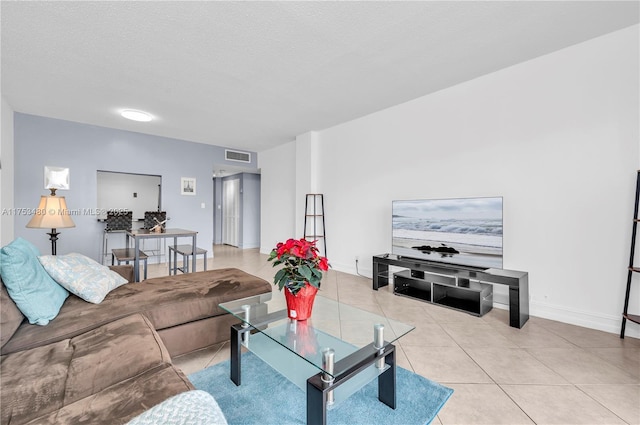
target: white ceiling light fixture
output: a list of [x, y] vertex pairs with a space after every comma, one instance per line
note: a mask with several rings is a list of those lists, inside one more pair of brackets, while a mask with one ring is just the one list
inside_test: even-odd
[[154, 117], [150, 114], [146, 112], [138, 110], [130, 109], [125, 109], [120, 111], [120, 115], [125, 118], [131, 120], [141, 122], [147, 122], [152, 121]]

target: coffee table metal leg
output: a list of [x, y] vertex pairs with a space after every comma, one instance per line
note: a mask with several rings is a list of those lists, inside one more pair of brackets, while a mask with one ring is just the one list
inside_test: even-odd
[[241, 336], [241, 341], [248, 349], [249, 347], [249, 340], [250, 332], [248, 332], [250, 316], [250, 305], [243, 305], [241, 308], [243, 309], [246, 322], [243, 322], [241, 326], [244, 331], [242, 335]]
[[230, 350], [230, 378], [237, 386], [241, 385], [241, 347], [242, 335], [244, 330], [240, 324], [231, 325], [231, 330], [230, 341], [231, 345]]
[[[322, 381], [325, 388], [331, 387], [334, 383], [335, 379], [333, 375], [334, 371], [335, 359], [335, 351], [330, 348], [326, 348], [323, 352], [323, 370], [327, 372], [322, 374]], [[326, 393], [326, 404], [331, 405], [334, 403], [334, 393], [332, 389]]]
[[237, 386], [241, 385], [241, 358], [242, 348], [243, 343], [248, 349], [249, 345], [249, 339], [250, 331], [248, 322], [250, 317], [250, 305], [243, 305], [242, 308], [243, 309], [246, 321], [239, 324], [231, 325], [230, 338], [231, 349], [230, 352], [230, 370], [231, 368], [230, 378]]
[[334, 404], [334, 395], [333, 390], [327, 390], [333, 386], [335, 379], [332, 374], [334, 370], [335, 360], [335, 351], [330, 348], [326, 348], [323, 352], [323, 369], [329, 373], [323, 372], [315, 376], [320, 376], [320, 382], [321, 388], [319, 388], [311, 382], [311, 377], [307, 382], [307, 425], [326, 425], [327, 419], [327, 405]]
[[[385, 356], [378, 359], [375, 363], [378, 369], [384, 369], [386, 364], [390, 367], [378, 377], [378, 386], [379, 400], [395, 410], [396, 404], [396, 393], [395, 389], [396, 375], [395, 350], [391, 350], [391, 352]], [[384, 352], [384, 324], [376, 324], [374, 327], [374, 340], [373, 347], [376, 348], [381, 356]]]
[[311, 382], [311, 378], [307, 382], [307, 416], [306, 420], [307, 425], [326, 425], [327, 421], [327, 392], [318, 387]]
[[[374, 327], [374, 348], [378, 350], [382, 353], [384, 346], [384, 324], [375, 324]], [[379, 369], [383, 369], [385, 366], [385, 359], [386, 358], [382, 357], [376, 361], [376, 367]]]
[[385, 363], [390, 367], [378, 377], [378, 386], [379, 400], [393, 409], [396, 409], [396, 373], [395, 350], [393, 350], [385, 356]]

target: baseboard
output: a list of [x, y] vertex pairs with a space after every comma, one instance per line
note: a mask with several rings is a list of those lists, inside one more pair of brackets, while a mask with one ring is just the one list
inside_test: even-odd
[[[534, 316], [602, 331], [615, 334], [619, 334], [621, 328], [622, 316], [617, 316], [605, 314], [589, 312], [582, 310], [538, 302], [531, 302], [530, 307], [530, 314]], [[627, 322], [625, 336], [640, 338], [640, 326], [631, 322]]]

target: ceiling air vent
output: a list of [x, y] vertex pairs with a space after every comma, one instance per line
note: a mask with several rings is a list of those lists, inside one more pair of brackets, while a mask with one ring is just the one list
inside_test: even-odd
[[225, 150], [225, 159], [227, 160], [240, 162], [249, 163], [251, 162], [251, 154], [247, 152], [236, 151], [232, 150]]

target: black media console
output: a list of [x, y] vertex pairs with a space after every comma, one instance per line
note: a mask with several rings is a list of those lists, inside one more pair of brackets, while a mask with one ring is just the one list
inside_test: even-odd
[[485, 269], [431, 262], [423, 260], [389, 254], [373, 256], [373, 289], [377, 290], [382, 287], [389, 285], [389, 265], [410, 269], [394, 273], [394, 293], [461, 310], [480, 316], [492, 309], [493, 297], [493, 287], [489, 284], [501, 284], [509, 286], [509, 311], [511, 327], [522, 328], [529, 317], [528, 272], [497, 269]]

